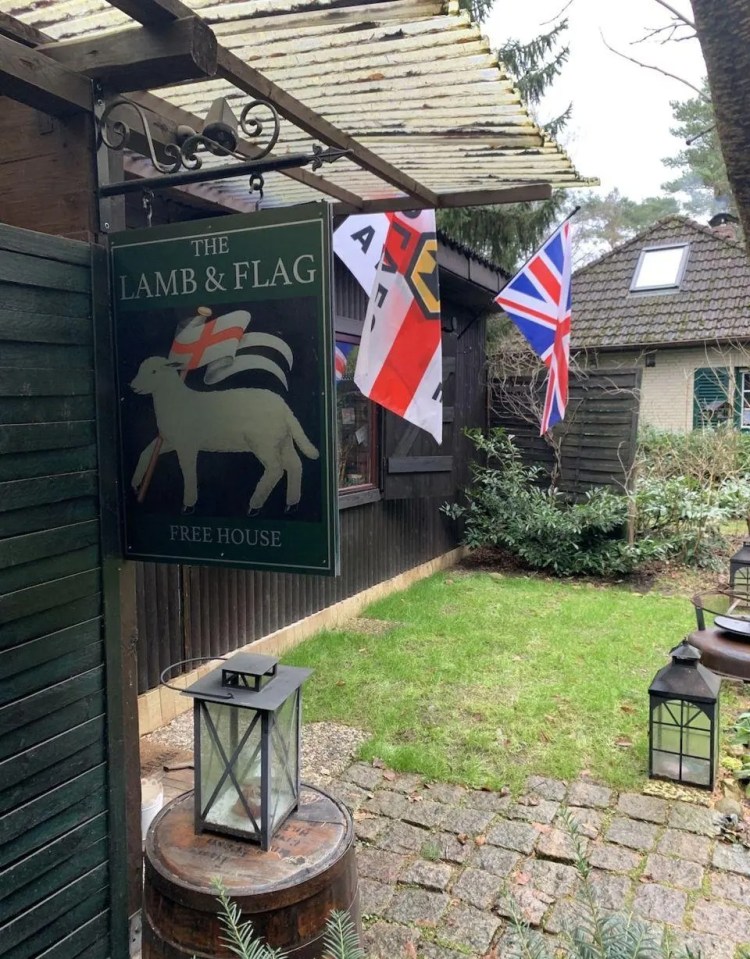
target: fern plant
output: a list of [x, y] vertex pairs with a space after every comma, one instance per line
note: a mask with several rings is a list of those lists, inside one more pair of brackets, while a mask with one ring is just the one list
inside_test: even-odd
[[586, 858], [577, 825], [566, 810], [563, 814], [564, 825], [571, 837], [575, 853], [575, 867], [581, 880], [579, 895], [580, 912], [575, 923], [563, 928], [559, 952], [553, 952], [541, 934], [532, 929], [519, 913], [517, 905], [511, 900], [510, 905], [514, 935], [508, 952], [503, 954], [509, 959], [552, 959], [559, 955], [567, 959], [701, 959], [701, 955], [689, 949], [676, 950], [667, 938], [659, 939], [645, 926], [630, 915], [604, 913], [599, 907], [591, 877], [591, 868]]
[[[287, 954], [283, 950], [274, 948], [261, 939], [256, 937], [251, 922], [242, 922], [240, 909], [230, 898], [220, 880], [214, 878], [212, 882], [220, 903], [219, 915], [224, 931], [221, 940], [233, 954], [242, 959], [286, 959]], [[326, 923], [324, 938], [324, 959], [365, 959], [356, 930], [348, 913], [344, 911], [332, 911]]]

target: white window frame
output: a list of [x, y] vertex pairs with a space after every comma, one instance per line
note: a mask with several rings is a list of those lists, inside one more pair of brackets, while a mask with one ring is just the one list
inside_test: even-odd
[[[630, 288], [630, 293], [641, 293], [659, 290], [676, 290], [680, 287], [686, 268], [690, 247], [690, 243], [673, 243], [666, 245], [647, 247], [641, 250], [631, 283]], [[662, 251], [682, 249], [682, 254], [674, 282], [662, 283], [663, 284], [638, 285], [638, 280], [643, 264], [649, 253]]]

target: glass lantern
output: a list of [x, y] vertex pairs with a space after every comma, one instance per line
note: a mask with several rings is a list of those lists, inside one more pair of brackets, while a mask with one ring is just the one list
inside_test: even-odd
[[206, 831], [226, 834], [258, 843], [267, 851], [274, 834], [298, 805], [300, 781], [301, 686], [312, 670], [279, 665], [274, 657], [239, 653], [183, 691], [194, 699], [195, 773], [195, 827], [197, 834]]
[[735, 593], [744, 599], [750, 602], [750, 542], [745, 541], [740, 550], [731, 557], [730, 564], [729, 584], [731, 592]]
[[718, 754], [719, 706], [720, 678], [700, 663], [700, 651], [685, 640], [671, 651], [672, 662], [658, 672], [650, 687], [649, 764], [649, 776], [712, 789], [715, 783]]

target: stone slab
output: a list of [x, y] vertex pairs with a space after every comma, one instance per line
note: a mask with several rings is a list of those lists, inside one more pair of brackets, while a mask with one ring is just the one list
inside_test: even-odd
[[750, 912], [727, 904], [705, 899], [699, 899], [695, 904], [692, 917], [694, 930], [699, 933], [705, 932], [721, 938], [729, 939], [738, 942], [750, 942]]
[[668, 821], [670, 828], [684, 830], [697, 834], [712, 837], [717, 835], [719, 831], [718, 822], [719, 817], [712, 809], [685, 802], [676, 802], [672, 807], [669, 814]]
[[600, 844], [593, 844], [589, 847], [588, 858], [592, 867], [619, 873], [629, 873], [638, 868], [642, 860], [642, 854], [614, 844], [602, 843]]
[[700, 864], [661, 855], [656, 853], [648, 855], [643, 876], [657, 883], [662, 883], [682, 889], [690, 890], [700, 889], [703, 880], [704, 870]]
[[443, 828], [458, 835], [476, 836], [483, 833], [494, 818], [494, 812], [464, 807], [450, 806], [444, 819]]
[[450, 897], [444, 893], [433, 892], [422, 889], [402, 888], [396, 892], [387, 912], [387, 918], [398, 923], [413, 924], [420, 926], [434, 927], [438, 924], [450, 901]]
[[494, 826], [487, 834], [487, 841], [492, 844], [527, 854], [532, 852], [539, 834], [533, 826], [525, 823], [505, 821]]
[[606, 833], [606, 840], [632, 848], [647, 851], [653, 849], [656, 844], [659, 828], [655, 825], [622, 817], [617, 817], [611, 823]]
[[422, 933], [416, 928], [379, 921], [364, 932], [364, 941], [365, 953], [368, 959], [390, 959], [408, 955], [413, 947], [419, 942]]
[[393, 885], [362, 877], [359, 882], [361, 912], [365, 916], [383, 916], [388, 908], [395, 892]]
[[674, 925], [682, 924], [688, 897], [684, 892], [654, 883], [642, 883], [637, 889], [633, 906], [633, 910], [636, 915], [649, 919]]
[[494, 905], [504, 883], [503, 879], [491, 873], [478, 869], [466, 868], [452, 887], [451, 894], [454, 898], [458, 898], [477, 909], [488, 910]]
[[402, 818], [405, 822], [429, 828], [434, 828], [442, 825], [450, 812], [450, 808], [444, 804], [428, 800], [413, 802], [408, 802]]
[[631, 793], [624, 793], [620, 796], [616, 807], [618, 811], [633, 818], [659, 824], [666, 823], [669, 810], [669, 803], [663, 799]]
[[548, 824], [552, 823], [560, 807], [559, 802], [533, 797], [524, 797], [516, 803], [512, 803], [508, 808], [507, 815], [514, 819], [533, 823]]
[[445, 891], [449, 885], [455, 874], [455, 868], [447, 864], [422, 860], [415, 860], [403, 873], [401, 877], [402, 882], [419, 886], [432, 891]]
[[437, 938], [455, 944], [474, 955], [484, 956], [488, 951], [494, 936], [501, 924], [496, 917], [466, 905], [457, 905], [452, 907], [446, 915], [444, 921], [438, 928], [436, 934]]
[[746, 848], [737, 844], [729, 844], [717, 842], [713, 854], [713, 864], [716, 868], [732, 872], [738, 873], [745, 876], [750, 876], [750, 851]]
[[521, 861], [521, 855], [513, 851], [489, 845], [484, 845], [477, 848], [469, 861], [470, 865], [475, 868], [487, 871], [497, 876], [506, 877], [511, 874]]
[[424, 829], [399, 821], [394, 821], [389, 829], [382, 834], [376, 841], [378, 847], [392, 852], [404, 854], [420, 852], [425, 841], [429, 839], [431, 834]]
[[607, 787], [601, 786], [582, 780], [577, 780], [570, 785], [567, 800], [570, 805], [600, 808], [607, 808], [611, 805], [614, 795], [612, 790]]
[[712, 898], [728, 900], [733, 904], [737, 904], [746, 907], [750, 907], [750, 878], [735, 873], [719, 872], [712, 872], [710, 876], [710, 885]]
[[575, 862], [578, 857], [578, 846], [585, 851], [588, 845], [588, 840], [579, 836], [577, 843], [568, 831], [553, 827], [545, 831], [541, 831], [536, 845], [536, 854], [542, 858], [564, 862]]
[[386, 883], [396, 882], [406, 865], [407, 857], [390, 852], [372, 848], [359, 847], [356, 854], [358, 871], [360, 876]]
[[526, 792], [535, 794], [542, 798], [559, 802], [564, 799], [568, 788], [566, 783], [560, 780], [538, 776], [530, 776], [526, 782]]
[[709, 838], [673, 829], [667, 829], [662, 836], [658, 845], [658, 852], [663, 855], [673, 856], [701, 864], [708, 864], [711, 857], [712, 842]]

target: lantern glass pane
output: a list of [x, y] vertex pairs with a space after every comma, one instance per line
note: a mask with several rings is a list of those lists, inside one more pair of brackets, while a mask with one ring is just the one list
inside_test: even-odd
[[745, 599], [750, 600], [750, 568], [744, 565], [738, 567], [733, 571], [733, 575], [731, 585], [733, 591]]
[[271, 800], [270, 828], [272, 833], [276, 828], [297, 805], [297, 799], [299, 775], [298, 766], [298, 746], [299, 690], [294, 695], [289, 697], [275, 714], [270, 746]]
[[259, 835], [261, 819], [261, 715], [253, 710], [215, 703], [203, 703], [201, 711], [200, 742], [200, 787], [199, 800], [206, 825], [251, 836]]
[[695, 704], [679, 700], [661, 702], [652, 712], [652, 775], [708, 787], [711, 781], [711, 738], [713, 733], [710, 716]]

